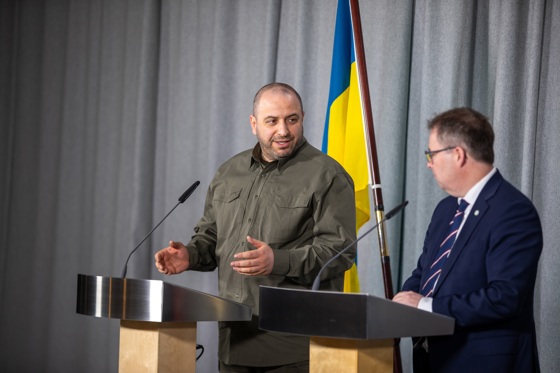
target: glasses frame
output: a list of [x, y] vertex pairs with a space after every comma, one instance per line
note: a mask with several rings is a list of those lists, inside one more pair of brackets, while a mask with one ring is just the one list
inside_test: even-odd
[[428, 163], [432, 164], [433, 158], [434, 155], [438, 153], [455, 149], [458, 146], [450, 146], [440, 149], [431, 151], [430, 149], [424, 151], [424, 153], [428, 162]]

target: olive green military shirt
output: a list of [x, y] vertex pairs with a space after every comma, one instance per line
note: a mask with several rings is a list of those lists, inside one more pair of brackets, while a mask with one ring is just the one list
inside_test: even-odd
[[[261, 160], [259, 143], [253, 149], [240, 153], [223, 164], [218, 170], [208, 189], [203, 216], [195, 228], [195, 234], [187, 246], [190, 256], [190, 270], [207, 271], [219, 269], [219, 292], [221, 297], [252, 306], [255, 317], [252, 322], [220, 322], [220, 359], [227, 364], [257, 366], [282, 365], [308, 359], [309, 338], [261, 331], [257, 324], [260, 285], [300, 289], [309, 289], [318, 272], [327, 261], [356, 238], [354, 189], [352, 179], [337, 162], [303, 140], [291, 156], [267, 164]], [[274, 250], [274, 266], [270, 276], [248, 276], [237, 273], [230, 266], [235, 253], [255, 249], [246, 240], [247, 235], [266, 243]], [[322, 272], [320, 290], [343, 290], [343, 274], [352, 265], [356, 252], [354, 246]]]

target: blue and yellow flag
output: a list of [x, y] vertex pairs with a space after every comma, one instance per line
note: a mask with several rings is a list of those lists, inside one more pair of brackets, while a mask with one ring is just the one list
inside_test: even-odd
[[[338, 161], [352, 177], [355, 187], [357, 230], [370, 219], [368, 154], [366, 146], [361, 94], [360, 94], [349, 0], [339, 0], [336, 21], [329, 96], [322, 150]], [[359, 280], [355, 263], [352, 268], [345, 273], [344, 292], [359, 292]]]

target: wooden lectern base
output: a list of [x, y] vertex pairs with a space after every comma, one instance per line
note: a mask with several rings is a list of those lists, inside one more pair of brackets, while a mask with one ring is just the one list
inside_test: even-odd
[[393, 373], [393, 339], [373, 340], [365, 340], [345, 339], [318, 337], [311, 337], [310, 350], [310, 373], [337, 372], [359, 373], [382, 372]]
[[119, 354], [119, 373], [130, 373], [195, 372], [196, 366], [196, 322], [150, 322], [121, 320]]

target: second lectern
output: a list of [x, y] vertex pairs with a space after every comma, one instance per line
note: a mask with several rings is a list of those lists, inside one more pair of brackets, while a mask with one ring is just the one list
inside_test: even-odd
[[393, 372], [393, 342], [394, 338], [445, 335], [453, 334], [455, 322], [452, 318], [406, 306], [386, 299], [365, 294], [284, 289], [260, 286], [260, 305], [259, 328], [266, 330], [311, 336], [310, 353], [310, 373], [329, 372]]

